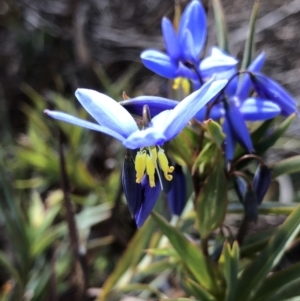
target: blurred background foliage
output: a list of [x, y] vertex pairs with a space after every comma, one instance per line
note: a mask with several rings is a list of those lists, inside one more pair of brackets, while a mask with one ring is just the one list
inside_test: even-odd
[[[92, 88], [106, 93], [120, 101], [123, 90], [130, 96], [145, 94], [167, 96], [170, 87], [167, 81], [146, 70], [140, 63], [139, 54], [145, 48], [163, 48], [160, 27], [162, 15], [173, 16], [174, 1], [60, 0], [55, 1], [39, 0], [1, 0], [0, 5], [0, 229], [0, 300], [126, 300], [174, 299], [192, 295], [200, 300], [215, 300], [229, 280], [233, 288], [236, 283], [230, 277], [246, 266], [250, 259], [267, 244], [275, 232], [274, 249], [265, 251], [259, 260], [280, 254], [275, 242], [283, 235], [277, 227], [295, 207], [300, 198], [299, 173], [283, 176], [274, 181], [265, 202], [259, 209], [261, 215], [257, 224], [251, 226], [252, 235], [246, 236], [242, 246], [223, 244], [224, 238], [233, 237], [241, 221], [242, 206], [235, 201], [228, 205], [224, 229], [214, 232], [208, 239], [215, 247], [213, 255], [220, 264], [218, 275], [201, 275], [200, 270], [211, 271], [209, 265], [195, 247], [200, 235], [194, 227], [195, 220], [203, 220], [192, 212], [192, 197], [188, 201], [182, 218], [171, 220], [172, 229], [158, 214], [147, 221], [145, 226], [137, 232], [125, 203], [121, 188], [120, 173], [124, 151], [117, 142], [104, 135], [87, 131], [77, 127], [48, 120], [42, 112], [47, 108], [60, 110], [87, 119], [87, 114], [78, 104], [73, 94], [77, 87]], [[266, 49], [268, 56], [265, 71], [281, 82], [299, 99], [299, 38], [300, 3], [296, 1], [262, 1], [256, 35], [257, 50]], [[229, 49], [240, 58], [243, 52], [253, 1], [223, 1], [229, 32]], [[268, 163], [299, 154], [299, 134], [297, 121], [264, 157]], [[184, 137], [193, 137], [193, 132], [187, 130], [170, 144], [170, 153], [177, 162], [194, 168], [188, 153], [179, 153], [175, 143], [186, 144]], [[277, 267], [278, 270], [292, 262], [300, 260], [291, 249]], [[72, 222], [67, 218], [71, 203], [79, 236], [72, 237]], [[257, 293], [272, 300], [273, 292], [266, 282]], [[213, 12], [211, 1], [204, 1], [209, 17], [209, 26], [214, 31]], [[188, 248], [193, 256], [185, 262], [178, 243]], [[296, 222], [291, 218], [282, 229], [296, 232]], [[283, 284], [280, 291], [282, 298], [288, 298], [288, 283]], [[300, 274], [298, 264], [283, 276]], [[202, 154], [202, 169], [208, 168], [207, 154]], [[207, 43], [207, 48], [217, 40], [212, 33]], [[158, 202], [158, 211], [165, 212], [165, 202]], [[173, 248], [162, 233], [155, 231], [157, 224], [169, 239]], [[270, 264], [264, 271], [265, 277], [275, 266]], [[298, 278], [290, 276], [296, 291]], [[218, 157], [218, 140], [212, 146]], [[204, 288], [215, 294], [206, 293], [197, 281], [204, 283]], [[61, 164], [62, 156], [65, 160], [65, 176]], [[219, 215], [210, 218], [222, 219], [224, 207]], [[250, 166], [249, 171], [254, 173], [256, 166]], [[199, 233], [205, 236], [203, 224]], [[247, 286], [241, 277], [239, 285]], [[212, 278], [216, 276], [219, 282], [214, 284]], [[297, 239], [293, 251], [299, 248]], [[187, 1], [179, 1], [183, 8]], [[207, 229], [209, 234], [217, 226]], [[279, 165], [277, 175], [282, 175]], [[137, 297], [130, 299], [133, 291]], [[86, 289], [87, 297], [81, 297]], [[241, 292], [240, 300], [244, 300]]]

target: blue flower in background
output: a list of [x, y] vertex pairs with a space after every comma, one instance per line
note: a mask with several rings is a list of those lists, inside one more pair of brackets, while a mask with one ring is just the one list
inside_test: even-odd
[[[197, 80], [198, 78], [197, 74], [193, 68], [198, 68], [200, 55], [203, 49], [206, 39], [207, 34], [206, 17], [205, 11], [201, 2], [197, 0], [193, 0], [186, 7], [181, 17], [179, 25], [178, 32], [176, 32], [171, 21], [165, 17], [162, 20], [162, 30], [166, 51], [166, 53], [153, 49], [144, 50], [141, 54], [141, 58], [143, 63], [147, 68], [164, 77], [172, 79], [178, 77], [188, 77], [186, 78]], [[190, 65], [194, 66], [192, 69]]]
[[[226, 89], [227, 95], [225, 102], [225, 121], [223, 125], [223, 130], [226, 135], [226, 160], [233, 160], [235, 145], [238, 141], [247, 151], [252, 152], [254, 151], [250, 135], [246, 125], [244, 121], [264, 121], [275, 117], [280, 114], [287, 116], [295, 112], [296, 110], [296, 103], [292, 96], [273, 80], [262, 74], [258, 73], [264, 64], [265, 58], [265, 53], [261, 53], [249, 66], [247, 70], [249, 73], [243, 74], [240, 82], [231, 84], [230, 90]], [[257, 94], [252, 97], [248, 97], [251, 87], [253, 87]]]
[[[196, 91], [177, 104], [173, 109], [163, 110], [151, 120], [147, 120], [141, 130], [134, 119], [124, 107], [111, 98], [105, 95], [92, 90], [84, 89], [77, 89], [76, 96], [82, 105], [87, 111], [99, 124], [86, 121], [62, 112], [56, 111], [45, 110], [46, 114], [53, 118], [86, 128], [101, 132], [109, 135], [117, 139], [127, 148], [135, 151], [137, 150], [134, 163], [135, 175], [136, 179], [134, 185], [129, 188], [128, 179], [132, 179], [132, 168], [127, 163], [126, 171], [123, 166], [123, 176], [122, 181], [124, 186], [124, 191], [127, 198], [131, 197], [134, 199], [128, 201], [131, 213], [135, 216], [138, 226], [141, 226], [153, 208], [158, 197], [159, 193], [157, 182], [157, 175], [162, 186], [162, 181], [160, 175], [159, 168], [161, 170], [166, 180], [171, 182], [174, 167], [169, 165], [168, 160], [161, 146], [167, 141], [171, 140], [180, 133], [194, 115], [222, 89], [226, 86], [227, 80], [221, 80], [215, 81], [212, 79]], [[137, 187], [140, 183], [142, 187], [141, 192]]]
[[[239, 142], [243, 148], [250, 152], [254, 152], [254, 150], [249, 131], [246, 124], [246, 121], [261, 121], [273, 118], [278, 115], [281, 111], [280, 107], [270, 99], [259, 96], [255, 97], [248, 97], [252, 83], [249, 73], [241, 74], [241, 80], [236, 76], [231, 79], [225, 90], [225, 94], [219, 100], [212, 108], [214, 113], [210, 115], [210, 118], [217, 119], [224, 117], [223, 130], [226, 136], [225, 141], [225, 148], [226, 160], [228, 161], [233, 159], [236, 143]], [[261, 53], [249, 66], [247, 70], [249, 72], [256, 72], [261, 69], [265, 60], [265, 54]], [[237, 73], [237, 70], [233, 64], [231, 70], [227, 69], [225, 73], [223, 73], [223, 77], [230, 76]], [[215, 54], [218, 58], [222, 56], [222, 61], [230, 61], [230, 55], [227, 59], [225, 54], [222, 55], [214, 50], [211, 55]], [[203, 109], [195, 116], [202, 121], [205, 116], [203, 113], [204, 109]], [[215, 70], [212, 68], [211, 73]], [[209, 58], [213, 61], [215, 59]]]

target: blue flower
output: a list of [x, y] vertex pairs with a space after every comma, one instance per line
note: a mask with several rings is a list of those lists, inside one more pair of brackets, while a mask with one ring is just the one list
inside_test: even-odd
[[88, 112], [99, 124], [92, 123], [62, 112], [45, 110], [45, 113], [53, 118], [107, 134], [119, 140], [127, 149], [138, 149], [162, 144], [178, 135], [194, 115], [226, 85], [227, 81], [223, 80], [214, 81], [210, 80], [198, 90], [188, 96], [180, 102], [171, 110], [164, 110], [153, 118], [147, 128], [140, 130], [136, 122], [129, 112], [113, 99], [96, 91], [87, 89], [77, 89], [76, 96], [82, 105]]
[[[225, 114], [225, 121], [223, 124], [223, 130], [226, 136], [226, 157], [227, 161], [232, 160], [234, 155], [235, 144], [238, 142], [249, 152], [254, 152], [254, 150], [249, 132], [245, 121], [261, 121], [273, 118], [279, 114], [281, 110], [277, 104], [267, 99], [260, 97], [248, 97], [251, 87], [251, 81], [248, 73], [242, 75], [241, 81], [232, 81], [230, 89], [226, 89], [226, 99], [224, 100]], [[249, 66], [247, 70], [249, 72], [256, 72], [260, 70], [265, 60], [265, 54], [261, 53]]]
[[[267, 98], [261, 96], [255, 97], [248, 97], [252, 83], [249, 73], [244, 74], [240, 75], [240, 81], [238, 76], [234, 76], [230, 81], [225, 89], [225, 94], [219, 98], [219, 102], [214, 105], [211, 110], [210, 118], [217, 119], [224, 117], [223, 130], [226, 136], [225, 141], [225, 148], [226, 160], [229, 161], [233, 159], [235, 146], [238, 141], [248, 152], [254, 152], [254, 150], [249, 132], [245, 121], [261, 121], [273, 118], [282, 112], [279, 105]], [[211, 69], [207, 68], [206, 75], [210, 76], [217, 71], [221, 74], [217, 78], [228, 78], [237, 73], [233, 58], [223, 53], [223, 54], [215, 49], [212, 52], [207, 65], [212, 67]], [[256, 72], [260, 70], [265, 60], [265, 54], [261, 53], [249, 66], [247, 70], [249, 72]], [[222, 63], [218, 69], [217, 61], [219, 60], [224, 62], [225, 69], [222, 72]], [[205, 118], [205, 114], [199, 114], [205, 110], [203, 108], [196, 116], [196, 118]], [[217, 62], [214, 67], [213, 62]], [[232, 65], [230, 69], [230, 62], [232, 62]]]
[[[157, 182], [157, 177], [162, 186], [162, 181], [159, 170], [161, 170], [166, 180], [171, 182], [174, 167], [169, 165], [168, 160], [161, 146], [167, 141], [172, 139], [180, 133], [194, 115], [226, 85], [227, 80], [221, 80], [215, 81], [212, 79], [196, 91], [187, 97], [171, 109], [164, 110], [156, 114], [152, 120], [145, 120], [142, 129], [139, 128], [135, 120], [125, 108], [110, 97], [92, 90], [84, 89], [77, 89], [76, 96], [82, 105], [88, 112], [99, 124], [86, 121], [62, 112], [56, 111], [45, 110], [46, 114], [53, 118], [86, 128], [107, 134], [117, 139], [127, 148], [136, 151], [135, 162], [129, 158], [125, 159], [123, 168], [122, 181], [126, 198], [132, 215], [134, 215], [138, 226], [141, 226], [153, 208], [158, 197], [159, 193]], [[129, 182], [134, 180], [134, 172], [136, 180], [133, 184]], [[137, 187], [141, 183], [142, 189]]]
[[[153, 49], [144, 50], [141, 54], [141, 58], [143, 63], [147, 68], [164, 77], [172, 79], [180, 76], [197, 80], [198, 76], [193, 68], [198, 68], [199, 62], [199, 58], [205, 43], [207, 34], [206, 17], [205, 11], [201, 2], [197, 0], [193, 0], [186, 7], [181, 17], [179, 25], [178, 32], [176, 33], [171, 21], [166, 17], [162, 19], [162, 30], [166, 51], [166, 53]], [[189, 65], [194, 66], [191, 69]]]

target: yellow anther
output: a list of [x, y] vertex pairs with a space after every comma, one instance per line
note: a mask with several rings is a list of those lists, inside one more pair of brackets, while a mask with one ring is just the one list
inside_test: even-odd
[[168, 173], [172, 173], [174, 171], [174, 167], [173, 166], [169, 166], [168, 160], [165, 154], [163, 149], [160, 148], [158, 152], [158, 160], [160, 167], [164, 173], [165, 178], [169, 181], [171, 181], [173, 177], [173, 176]]
[[152, 155], [152, 157], [155, 163], [157, 160], [157, 151], [156, 147], [150, 147], [150, 151]]
[[145, 150], [141, 150], [143, 151], [138, 151], [135, 158], [135, 162], [136, 178], [136, 183], [141, 183], [143, 177], [145, 172], [146, 166], [146, 157], [147, 155]]
[[148, 155], [147, 154], [146, 165], [146, 171], [149, 177], [150, 188], [151, 187], [155, 187], [155, 165], [153, 159], [154, 158], [152, 158]]
[[190, 83], [188, 79], [182, 77], [178, 77], [174, 79], [172, 87], [174, 90], [178, 90], [181, 87], [185, 93], [186, 95], [190, 94]]

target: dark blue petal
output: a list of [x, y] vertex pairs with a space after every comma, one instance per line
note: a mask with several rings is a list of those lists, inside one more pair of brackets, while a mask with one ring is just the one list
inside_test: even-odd
[[148, 105], [150, 110], [151, 117], [153, 117], [157, 115], [163, 111], [173, 109], [178, 103], [179, 102], [175, 100], [171, 100], [166, 98], [153, 96], [138, 96], [140, 97], [131, 98], [131, 99], [119, 102], [119, 104], [123, 106], [130, 114], [133, 114], [138, 116], [142, 116], [142, 113], [144, 105]]
[[[250, 90], [251, 84], [251, 80], [249, 75], [247, 74], [243, 74], [242, 77], [241, 81], [236, 92], [236, 94], [242, 101], [246, 99], [248, 97]], [[263, 52], [258, 56], [257, 56], [249, 66], [247, 70], [251, 72], [259, 72], [261, 69], [265, 61], [265, 52]]]
[[127, 202], [130, 212], [133, 218], [140, 208], [142, 201], [142, 188], [141, 184], [137, 184], [136, 181], [136, 174], [134, 162], [131, 156], [127, 154], [124, 160], [122, 174], [122, 181], [123, 189]]
[[164, 17], [162, 20], [162, 29], [166, 50], [169, 55], [174, 61], [178, 61], [180, 57], [180, 53], [181, 53], [177, 36], [176, 34], [172, 23], [168, 18]]
[[243, 177], [237, 176], [236, 178], [235, 176], [234, 186], [238, 197], [240, 202], [243, 203], [244, 198], [246, 193], [247, 188], [247, 184]]
[[167, 78], [172, 79], [177, 77], [177, 62], [173, 61], [168, 55], [160, 51], [156, 50], [149, 49], [144, 51], [143, 51], [140, 56], [144, 65], [149, 69], [154, 72], [163, 77]]
[[168, 202], [171, 212], [175, 215], [180, 216], [184, 208], [186, 201], [186, 185], [185, 178], [184, 174], [180, 165], [176, 164], [174, 170], [172, 174], [173, 178], [171, 182], [171, 188], [169, 192], [168, 193]]
[[226, 162], [232, 161], [234, 157], [234, 155], [236, 144], [237, 142], [234, 134], [231, 129], [227, 120], [225, 119], [222, 127], [223, 129], [223, 131], [226, 137], [225, 138], [225, 152]]
[[246, 217], [248, 221], [256, 221], [258, 217], [258, 203], [255, 192], [254, 191], [250, 185], [246, 187], [248, 188], [247, 189], [246, 192], [244, 196], [243, 202], [245, 213], [245, 217]]
[[198, 76], [194, 69], [188, 67], [181, 62], [179, 62], [178, 67], [176, 73], [176, 77], [182, 77], [187, 78], [193, 80], [199, 80]]
[[197, 61], [195, 58], [196, 56], [194, 52], [194, 47], [192, 35], [190, 31], [188, 30], [187, 29], [184, 33], [182, 42], [183, 44], [181, 47], [182, 55], [184, 63], [185, 62], [192, 62]]
[[280, 112], [284, 115], [287, 116], [295, 112], [296, 112], [297, 108], [295, 99], [282, 87], [278, 83], [272, 79], [260, 73], [255, 73], [251, 78], [255, 89], [258, 95], [262, 98], [264, 98], [272, 101], [280, 106], [282, 111]]
[[188, 4], [183, 13], [180, 21], [179, 28], [178, 32], [179, 40], [181, 47], [185, 47], [184, 40], [184, 34], [186, 30], [190, 30], [193, 41], [193, 52], [196, 55], [195, 60], [197, 60], [204, 46], [206, 40], [207, 34], [206, 18], [206, 14], [203, 6], [201, 2], [196, 0], [193, 0]]
[[155, 205], [160, 193], [161, 189], [158, 180], [156, 180], [156, 186], [152, 188], [150, 187], [148, 177], [144, 176], [141, 183], [142, 189], [142, 203], [138, 211], [135, 215], [135, 218], [138, 229], [142, 226], [152, 211]]
[[271, 182], [271, 173], [270, 169], [266, 166], [259, 165], [255, 173], [253, 181], [253, 188], [257, 198], [258, 204], [260, 204], [262, 202], [265, 195], [266, 194]]
[[244, 148], [250, 152], [253, 152], [254, 150], [249, 132], [247, 126], [243, 117], [239, 110], [235, 105], [235, 104], [229, 102], [225, 102], [225, 106], [226, 116], [230, 129], [230, 131], [235, 134], [234, 135], [237, 140]]
[[281, 113], [281, 110], [279, 106], [273, 102], [267, 100], [256, 98], [248, 98], [248, 99], [244, 101], [239, 109], [245, 120], [250, 121], [261, 121], [270, 119], [275, 117]]
[[[210, 118], [214, 120], [218, 120], [225, 115], [225, 112], [223, 104], [215, 104], [211, 109], [208, 118]], [[194, 118], [202, 122], [206, 119], [207, 106], [206, 106], [201, 109], [201, 110], [197, 112]]]

